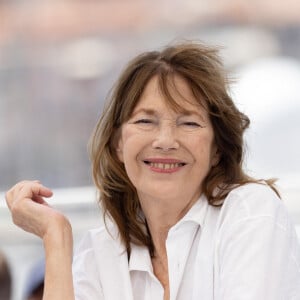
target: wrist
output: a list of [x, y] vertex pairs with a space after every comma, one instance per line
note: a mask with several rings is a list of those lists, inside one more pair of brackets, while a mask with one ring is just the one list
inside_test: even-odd
[[70, 223], [68, 219], [61, 215], [55, 217], [55, 222], [51, 222], [53, 223], [48, 227], [47, 232], [44, 234], [43, 239], [44, 246], [47, 256], [47, 248], [51, 251], [55, 250], [52, 248], [61, 249], [59, 250], [70, 248], [72, 249], [73, 243], [72, 228]]

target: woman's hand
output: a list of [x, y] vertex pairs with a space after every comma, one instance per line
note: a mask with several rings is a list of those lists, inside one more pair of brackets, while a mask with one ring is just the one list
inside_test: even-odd
[[23, 181], [18, 183], [6, 193], [6, 198], [7, 204], [11, 212], [14, 223], [23, 229], [38, 236], [43, 239], [45, 253], [46, 269], [45, 267], [44, 291], [43, 300], [50, 300], [54, 299], [58, 300], [74, 300], [74, 296], [72, 274], [72, 258], [73, 244], [72, 229], [70, 223], [64, 215], [52, 208], [48, 204], [44, 199], [52, 196], [52, 191], [48, 188], [44, 186], [38, 181]]
[[38, 236], [43, 239], [46, 237], [49, 232], [53, 229], [63, 228], [69, 225], [68, 221], [61, 213], [50, 207], [44, 199], [52, 196], [52, 191], [48, 188], [44, 186], [38, 181], [22, 181], [13, 186], [6, 194], [6, 201], [12, 215], [13, 222], [18, 226], [25, 230]]

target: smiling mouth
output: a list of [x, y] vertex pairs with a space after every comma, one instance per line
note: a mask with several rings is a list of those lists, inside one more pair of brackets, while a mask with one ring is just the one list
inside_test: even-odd
[[167, 170], [175, 170], [186, 165], [186, 163], [180, 162], [170, 163], [154, 162], [145, 160], [144, 163], [148, 165], [149, 166], [154, 169]]

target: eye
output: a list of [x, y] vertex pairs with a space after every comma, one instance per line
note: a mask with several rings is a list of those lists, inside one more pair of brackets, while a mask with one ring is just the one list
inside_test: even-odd
[[142, 118], [144, 119], [139, 119], [135, 121], [134, 120], [134, 124], [153, 124], [154, 122], [154, 120], [150, 119]]
[[189, 121], [181, 123], [186, 126], [193, 127], [202, 127], [199, 123], [191, 121]]
[[201, 122], [195, 121], [181, 121], [180, 123], [179, 121], [179, 126], [180, 126], [186, 129], [190, 129], [203, 128], [204, 126], [199, 123]]

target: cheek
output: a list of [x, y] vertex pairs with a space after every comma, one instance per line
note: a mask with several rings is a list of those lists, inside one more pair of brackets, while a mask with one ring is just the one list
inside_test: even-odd
[[123, 125], [119, 134], [117, 145], [116, 149], [117, 155], [120, 161], [124, 163], [125, 158], [125, 154], [127, 151], [128, 141], [130, 138], [130, 132], [127, 127], [126, 125]]
[[136, 154], [139, 148], [139, 144], [141, 141], [142, 137], [138, 134], [129, 126], [124, 125], [122, 129], [120, 138], [118, 142], [117, 152], [119, 160], [126, 164], [126, 162], [130, 161]]
[[196, 155], [198, 161], [202, 164], [206, 164], [211, 165], [213, 162], [216, 156], [217, 150], [216, 152], [216, 147], [214, 143], [213, 139], [211, 135], [205, 135], [189, 141], [190, 145], [191, 148], [195, 149], [195, 157]]

